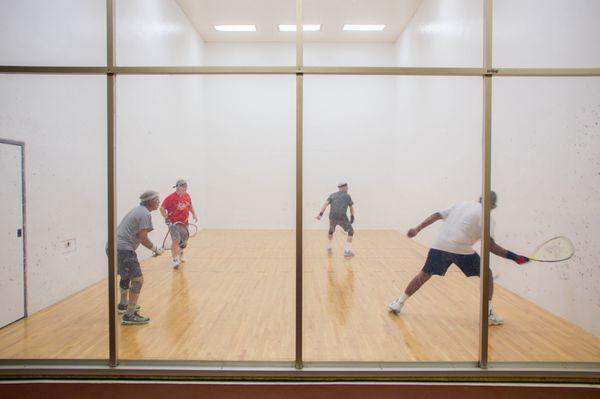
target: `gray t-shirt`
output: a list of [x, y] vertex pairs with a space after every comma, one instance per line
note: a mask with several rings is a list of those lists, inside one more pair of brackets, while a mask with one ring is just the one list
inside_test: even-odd
[[140, 230], [145, 230], [152, 231], [153, 228], [150, 211], [145, 206], [139, 205], [130, 211], [122, 220], [118, 226], [117, 231], [117, 250], [130, 250], [135, 251], [140, 243], [138, 235]]
[[345, 192], [339, 191], [330, 195], [327, 200], [331, 207], [329, 215], [330, 219], [338, 220], [343, 219], [347, 216], [347, 211], [348, 207], [354, 204], [352, 200], [350, 195]]

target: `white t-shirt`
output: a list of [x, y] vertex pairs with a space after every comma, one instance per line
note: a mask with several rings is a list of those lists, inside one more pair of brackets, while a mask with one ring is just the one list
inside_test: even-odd
[[[432, 248], [457, 254], [472, 254], [475, 252], [472, 247], [481, 237], [481, 220], [482, 208], [480, 202], [461, 202], [449, 208], [439, 212], [444, 220], [442, 228], [437, 238], [432, 245]], [[494, 226], [494, 221], [490, 218], [490, 232], [493, 232]]]

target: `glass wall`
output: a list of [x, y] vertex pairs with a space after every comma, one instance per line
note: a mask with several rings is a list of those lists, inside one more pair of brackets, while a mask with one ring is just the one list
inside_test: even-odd
[[[481, 188], [481, 78], [471, 78], [350, 76], [346, 77], [328, 77], [310, 76], [305, 78], [304, 139], [305, 252], [304, 257], [304, 354], [306, 361], [474, 361], [477, 357], [479, 300], [479, 279], [464, 277], [458, 268], [451, 267], [445, 277], [435, 276], [408, 300], [398, 316], [389, 310], [388, 304], [401, 295], [423, 267], [430, 247], [435, 242], [442, 221], [412, 239], [406, 233], [430, 215], [464, 201], [477, 201]], [[321, 220], [314, 220], [324, 210]], [[341, 183], [347, 183], [347, 187], [337, 187]]]
[[[119, 78], [117, 93], [119, 100], [117, 127], [119, 132], [118, 185], [120, 216], [136, 205], [138, 194], [149, 189], [157, 190], [170, 223], [188, 222], [189, 243], [183, 251], [184, 258], [172, 251], [173, 230], [168, 235], [164, 217], [157, 211], [153, 213], [154, 230], [150, 235], [152, 242], [167, 249], [164, 254], [153, 259], [145, 248], [139, 251], [145, 283], [140, 298], [141, 314], [151, 320], [142, 326], [120, 325], [120, 358], [125, 359], [149, 359], [223, 361], [291, 361], [294, 357], [295, 177], [295, 79], [291, 76], [130, 76]], [[175, 186], [178, 179], [185, 179], [194, 211], [184, 218], [171, 203], [180, 203], [185, 194]]]
[[[1, 75], [0, 80], [0, 122], [1, 138], [24, 142], [25, 164], [21, 166], [20, 151], [15, 145], [0, 144], [2, 151], [2, 182], [10, 182], [2, 194], [8, 205], [3, 211], [2, 227], [7, 239], [3, 243], [3, 251], [7, 256], [2, 265], [2, 293], [5, 310], [11, 310], [10, 314], [4, 312], [0, 333], [0, 359], [107, 359], [108, 353], [107, 260], [104, 249], [107, 235], [106, 198], [106, 77], [100, 76]], [[21, 196], [21, 175], [25, 183], [25, 197]], [[23, 200], [26, 205], [23, 213]]]
[[[490, 359], [497, 361], [551, 361], [570, 362], [577, 361], [598, 362], [600, 358], [600, 331], [598, 321], [600, 298], [597, 288], [599, 276], [595, 266], [600, 255], [594, 243], [600, 214], [597, 206], [600, 189], [598, 170], [600, 155], [600, 96], [600, 80], [596, 78], [501, 78], [494, 81], [492, 180], [499, 196], [498, 208], [492, 213], [497, 223], [496, 238], [499, 244], [516, 253], [554, 262], [532, 261], [522, 265], [494, 256], [491, 263], [496, 282], [497, 310], [505, 319], [503, 327], [490, 329]], [[545, 258], [535, 249], [548, 240], [558, 236], [571, 241], [575, 253], [568, 252], [568, 243], [551, 244]]]

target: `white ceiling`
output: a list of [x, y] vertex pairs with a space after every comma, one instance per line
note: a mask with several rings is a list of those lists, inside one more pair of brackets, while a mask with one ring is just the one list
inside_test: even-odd
[[[422, 0], [303, 0], [303, 7], [304, 24], [321, 24], [321, 32], [304, 32], [304, 40], [308, 42], [395, 42], [414, 14]], [[177, 2], [206, 42], [295, 42], [295, 32], [278, 32], [278, 24], [296, 24], [296, 0], [177, 0]], [[344, 24], [386, 24], [386, 29], [381, 32], [346, 32], [341, 29]], [[216, 32], [212, 26], [228, 24], [256, 24], [257, 32]]]

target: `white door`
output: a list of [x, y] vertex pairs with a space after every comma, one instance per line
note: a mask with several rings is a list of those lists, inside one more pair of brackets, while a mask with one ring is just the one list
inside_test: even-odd
[[0, 204], [3, 204], [0, 208], [0, 328], [24, 317], [24, 294], [25, 290], [24, 281], [23, 243], [22, 175], [21, 146], [10, 144], [0, 143]]

